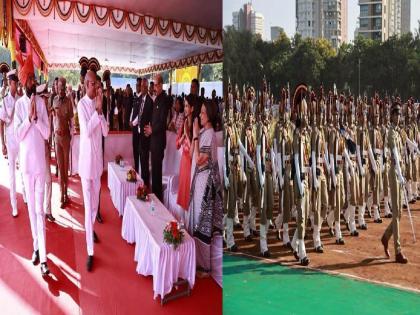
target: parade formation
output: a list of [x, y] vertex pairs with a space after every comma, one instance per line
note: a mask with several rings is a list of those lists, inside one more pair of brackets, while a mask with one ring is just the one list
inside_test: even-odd
[[[305, 233], [310, 231], [315, 253], [322, 254], [325, 250], [320, 235], [322, 225], [328, 225], [329, 235], [334, 238], [337, 245], [345, 245], [342, 229], [348, 229], [350, 237], [357, 237], [369, 228], [365, 219], [370, 218], [373, 224], [388, 224], [381, 240], [386, 256], [390, 257], [388, 246], [389, 240], [393, 235], [396, 263], [408, 263], [401, 248], [400, 241], [399, 223], [403, 209], [407, 209], [415, 241], [415, 235], [409, 206], [420, 199], [420, 106], [411, 98], [405, 101], [396, 96], [382, 98], [376, 93], [372, 96], [354, 96], [349, 93], [339, 93], [335, 86], [325, 93], [323, 87], [311, 88], [304, 84], [297, 85], [292, 94], [288, 85], [280, 91], [280, 99], [277, 105], [264, 78], [260, 91], [256, 92], [253, 86], [244, 87], [241, 98], [239, 86], [233, 87], [229, 80], [224, 105], [225, 142], [224, 155], [225, 238], [227, 251], [234, 252], [240, 250], [234, 240], [234, 228], [242, 229], [245, 242], [252, 242], [259, 238], [259, 248], [262, 257], [270, 257], [267, 241], [267, 232], [275, 230], [279, 241], [287, 247], [301, 265], [306, 266], [311, 262], [306, 250]], [[290, 221], [296, 221], [296, 228], [294, 232], [289, 229]], [[243, 213], [241, 223], [238, 214]], [[259, 215], [259, 226], [255, 223]]]

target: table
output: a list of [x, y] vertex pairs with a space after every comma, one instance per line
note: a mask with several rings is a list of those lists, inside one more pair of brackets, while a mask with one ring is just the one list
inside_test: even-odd
[[[153, 283], [154, 299], [160, 294], [161, 300], [172, 291], [173, 285], [177, 283], [179, 278], [187, 280], [190, 288], [193, 288], [195, 282], [196, 262], [196, 256], [195, 243], [192, 237], [184, 230], [184, 241], [176, 250], [171, 246], [165, 243], [163, 239], [163, 230], [168, 222], [175, 219], [153, 193], [148, 202], [139, 200], [134, 196], [127, 197], [123, 218], [122, 231], [122, 238], [129, 243], [136, 243], [135, 250], [134, 259], [137, 263], [136, 272], [145, 276], [153, 275]], [[155, 211], [152, 215], [151, 209], [151, 199], [155, 204]]]
[[[106, 170], [108, 163], [115, 160], [115, 158], [118, 154], [122, 156], [124, 160], [128, 162], [130, 165], [134, 165], [134, 161], [132, 143], [132, 133], [129, 131], [123, 131], [119, 132], [115, 131], [110, 131], [107, 137], [104, 138], [104, 170]], [[71, 147], [71, 154], [70, 158], [71, 162], [71, 175], [75, 175], [78, 174], [78, 168], [80, 145], [80, 134], [76, 134], [72, 136]]]
[[126, 180], [126, 174], [132, 167], [128, 165], [123, 167], [122, 167], [114, 162], [108, 162], [108, 187], [110, 190], [111, 199], [119, 214], [121, 217], [123, 214], [126, 200], [127, 196], [136, 196], [138, 186], [144, 184], [137, 174], [137, 182], [130, 182]]

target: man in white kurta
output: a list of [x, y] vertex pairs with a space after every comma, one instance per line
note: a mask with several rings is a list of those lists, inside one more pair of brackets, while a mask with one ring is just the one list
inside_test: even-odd
[[[14, 127], [15, 135], [20, 147], [20, 165], [23, 176], [24, 184], [27, 195], [27, 199], [29, 215], [33, 240], [33, 246], [34, 252], [32, 258], [33, 265], [41, 261], [41, 271], [44, 276], [49, 273], [47, 265], [45, 231], [45, 224], [43, 203], [44, 199], [45, 179], [45, 148], [44, 141], [50, 136], [50, 129], [48, 117], [43, 99], [35, 94], [35, 83], [32, 65], [32, 71], [26, 75], [19, 74], [19, 78], [25, 89], [24, 95], [16, 102], [14, 120]], [[25, 65], [21, 71], [28, 71]]]
[[[7, 77], [9, 81], [9, 91], [2, 101], [2, 106], [0, 106], [0, 123], [2, 146], [3, 155], [8, 157], [9, 171], [10, 197], [12, 209], [12, 216], [17, 217], [18, 213], [16, 191], [16, 166], [19, 150], [19, 146], [14, 135], [14, 127], [13, 122], [16, 100], [18, 99], [17, 90], [18, 79], [16, 74], [16, 70], [13, 70], [7, 73]], [[23, 188], [23, 194], [25, 194]]]
[[106, 120], [102, 112], [102, 92], [97, 90], [96, 81], [96, 76], [93, 72], [89, 71], [85, 78], [86, 94], [78, 103], [77, 109], [79, 121], [80, 129], [79, 174], [81, 179], [85, 210], [85, 223], [87, 250], [88, 255], [87, 266], [88, 271], [92, 270], [94, 250], [93, 242], [94, 236], [93, 226], [98, 209], [99, 202], [100, 180], [103, 170], [102, 136], [106, 137], [108, 133], [108, 128]]

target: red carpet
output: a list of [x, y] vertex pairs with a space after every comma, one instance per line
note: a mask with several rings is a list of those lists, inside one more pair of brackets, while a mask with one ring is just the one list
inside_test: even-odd
[[[57, 223], [46, 222], [46, 231], [48, 262], [51, 272], [50, 277], [43, 279], [40, 272], [40, 267], [31, 265], [32, 243], [28, 213], [20, 193], [18, 195], [19, 217], [13, 220], [9, 199], [7, 162], [0, 156], [0, 314], [176, 314], [222, 314], [222, 290], [211, 278], [197, 279], [191, 295], [168, 303], [162, 307], [159, 298], [153, 301], [152, 277], [145, 277], [137, 274], [135, 270], [136, 265], [133, 259], [135, 247], [126, 243], [121, 237], [121, 221], [111, 201], [104, 174], [102, 181], [101, 212], [104, 219], [104, 224], [95, 223], [95, 229], [100, 240], [95, 246], [95, 261], [93, 273], [87, 273], [85, 264], [87, 256], [84, 229], [84, 212], [80, 179], [72, 176], [69, 183], [70, 205], [65, 209], [59, 208], [59, 187], [53, 174], [53, 182], [52, 211]], [[20, 192], [20, 180], [18, 180], [17, 189]]]

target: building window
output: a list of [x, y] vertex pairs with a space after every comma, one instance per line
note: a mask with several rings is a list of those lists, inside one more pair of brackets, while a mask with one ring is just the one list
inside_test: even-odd
[[366, 16], [368, 16], [368, 5], [360, 5], [360, 15], [361, 17]]
[[374, 21], [374, 29], [379, 30], [382, 28], [382, 22], [381, 18], [375, 18]]
[[362, 19], [360, 19], [360, 27], [363, 28], [368, 28], [368, 19], [364, 18]]
[[382, 4], [375, 4], [374, 9], [375, 16], [376, 15], [380, 15], [382, 12]]
[[308, 27], [312, 26], [311, 25], [311, 21], [308, 21]]

